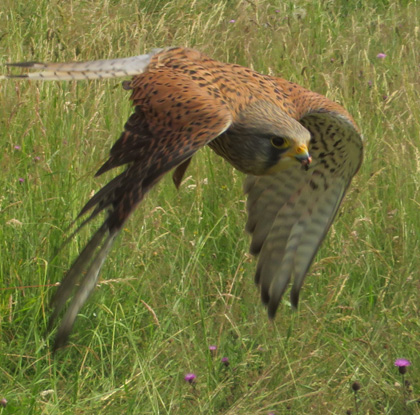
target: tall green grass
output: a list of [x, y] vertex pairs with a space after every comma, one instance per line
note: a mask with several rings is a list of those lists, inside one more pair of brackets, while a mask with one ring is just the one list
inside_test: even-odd
[[[243, 230], [246, 217], [241, 174], [205, 148], [196, 156], [179, 193], [174, 189], [169, 176], [153, 190], [126, 226], [101, 273], [101, 284], [77, 320], [70, 345], [53, 357], [45, 333], [49, 299], [53, 290], [97, 224], [90, 225], [54, 259], [72, 221], [86, 200], [112, 176], [93, 178], [132, 110], [119, 80], [75, 83], [48, 83], [9, 81], [0, 82], [1, 185], [0, 206], [0, 395], [9, 401], [3, 414], [269, 414], [333, 414], [356, 413], [350, 384], [360, 382], [360, 414], [418, 414], [420, 350], [419, 296], [420, 182], [419, 5], [417, 1], [185, 1], [53, 1], [21, 2], [3, 0], [0, 5], [0, 64], [19, 61], [60, 61], [132, 56], [161, 46], [180, 45], [195, 47], [222, 61], [236, 62], [269, 74], [277, 74], [323, 94], [347, 107], [359, 124], [366, 140], [365, 160], [306, 280], [298, 313], [292, 312], [286, 297], [273, 324], [268, 322], [252, 279], [257, 262], [247, 254], [249, 241]], [[408, 403], [404, 406], [402, 381], [393, 363], [398, 356], [410, 359]], [[183, 380], [187, 371], [198, 375], [194, 386]], [[229, 357], [229, 367], [220, 362], [221, 357]], [[209, 352], [210, 344], [218, 346], [216, 353]]]

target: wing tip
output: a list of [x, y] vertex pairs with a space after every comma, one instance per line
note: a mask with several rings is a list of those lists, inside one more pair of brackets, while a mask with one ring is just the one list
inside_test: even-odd
[[[260, 254], [264, 241], [256, 240], [256, 238], [253, 238], [250, 245], [249, 252], [250, 254], [254, 256], [258, 256]], [[253, 230], [250, 232], [246, 229], [247, 232], [252, 234]]]
[[281, 297], [280, 299], [276, 299], [270, 298], [270, 300], [267, 307], [267, 311], [269, 320], [272, 321], [275, 319], [281, 300]]
[[[269, 320], [272, 321], [275, 319], [281, 300], [281, 299], [273, 301], [273, 299], [268, 298], [267, 303], [266, 301], [265, 303], [263, 298], [263, 303], [267, 305], [267, 311]], [[292, 308], [295, 312], [298, 308], [299, 300], [299, 292], [291, 292], [290, 297]]]
[[299, 304], [299, 297], [300, 293], [298, 288], [297, 290], [292, 287], [291, 293], [290, 294], [290, 298], [291, 304], [294, 309], [297, 309]]
[[173, 173], [172, 178], [174, 184], [177, 190], [179, 190], [182, 180], [189, 165], [192, 159], [192, 157], [190, 157], [176, 167]]
[[261, 300], [264, 306], [269, 306], [270, 301], [270, 297], [268, 293], [265, 290], [261, 289]]
[[52, 353], [55, 354], [56, 354], [58, 350], [66, 346], [68, 342], [69, 337], [69, 333], [65, 334], [59, 335], [58, 334], [56, 335], [52, 348]]

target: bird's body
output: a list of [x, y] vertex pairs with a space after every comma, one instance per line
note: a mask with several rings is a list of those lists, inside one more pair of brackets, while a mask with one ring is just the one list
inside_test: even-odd
[[350, 115], [339, 105], [318, 94], [285, 80], [261, 74], [239, 65], [218, 62], [195, 50], [184, 48], [169, 48], [132, 58], [69, 64], [47, 64], [29, 63], [15, 65], [47, 70], [20, 76], [29, 79], [61, 80], [107, 78], [119, 76], [135, 75], [125, 88], [133, 90], [131, 97], [135, 110], [127, 122], [124, 131], [112, 148], [109, 158], [96, 175], [125, 164], [127, 169], [105, 186], [87, 202], [80, 215], [91, 212], [81, 226], [105, 209], [108, 216], [70, 269], [53, 298], [53, 322], [74, 290], [75, 295], [64, 317], [57, 336], [56, 347], [66, 341], [78, 312], [96, 285], [99, 271], [114, 240], [124, 223], [146, 194], [166, 172], [175, 168], [174, 181], [178, 188], [193, 154], [206, 144], [248, 176], [245, 183], [249, 216], [247, 230], [252, 234], [251, 253], [259, 256], [255, 281], [260, 285], [263, 302], [268, 305], [269, 315], [273, 317], [283, 294], [293, 275], [292, 304], [297, 305], [299, 291], [312, 260], [335, 215], [350, 181], [359, 168], [362, 158], [362, 142], [358, 128]]

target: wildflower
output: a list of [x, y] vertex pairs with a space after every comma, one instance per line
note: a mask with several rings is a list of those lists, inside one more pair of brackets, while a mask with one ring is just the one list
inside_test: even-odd
[[217, 348], [217, 346], [215, 345], [210, 345], [209, 348], [209, 350], [212, 356], [215, 356]]
[[409, 360], [405, 359], [397, 359], [394, 364], [396, 365], [394, 366], [401, 367], [406, 367], [411, 365], [411, 362]]
[[353, 381], [352, 387], [353, 391], [358, 392], [356, 391], [360, 390], [361, 386], [359, 382], [355, 381], [354, 383]]
[[233, 19], [228, 22], [230, 23], [234, 23], [237, 21]]
[[16, 150], [21, 150], [21, 146], [17, 145], [15, 145], [14, 148]]
[[397, 359], [394, 363], [395, 366], [398, 367], [400, 374], [405, 374], [407, 370], [407, 367], [411, 365], [411, 363], [409, 360], [399, 358], [401, 359]]
[[399, 368], [399, 373], [400, 373], [402, 377], [403, 392], [404, 402], [404, 406], [406, 410], [407, 408], [407, 404], [408, 394], [410, 391], [410, 383], [404, 380], [404, 376], [407, 371], [407, 367], [411, 365], [411, 362], [407, 359], [400, 358], [395, 360], [394, 365]]
[[184, 380], [189, 383], [191, 384], [195, 382], [196, 376], [194, 373], [188, 373], [184, 376]]
[[24, 179], [22, 178], [20, 178], [17, 180], [21, 183], [25, 182], [24, 181]]
[[221, 360], [222, 364], [227, 367], [228, 367], [230, 363], [229, 364], [229, 360], [228, 357], [223, 357]]
[[370, 79], [368, 82], [368, 86], [370, 89], [373, 85], [373, 83]]
[[379, 53], [376, 57], [379, 59], [384, 59], [387, 55], [384, 53]]
[[0, 400], [0, 406], [4, 408], [6, 407], [8, 402], [7, 399], [3, 398]]
[[280, 13], [280, 10], [276, 9], [278, 10], [275, 10], [275, 13]]

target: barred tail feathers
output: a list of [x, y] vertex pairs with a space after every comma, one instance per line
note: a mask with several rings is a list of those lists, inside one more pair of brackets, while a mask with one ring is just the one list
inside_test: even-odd
[[50, 63], [28, 62], [6, 64], [9, 66], [40, 70], [40, 72], [29, 73], [18, 75], [10, 75], [0, 76], [0, 79], [15, 78], [34, 80], [57, 80], [61, 81], [68, 80], [81, 80], [98, 79], [113, 78], [137, 75], [143, 73], [149, 64], [153, 56], [163, 49], [153, 49], [150, 53], [127, 58], [123, 58], [106, 60], [99, 60], [84, 62], [62, 63]]

